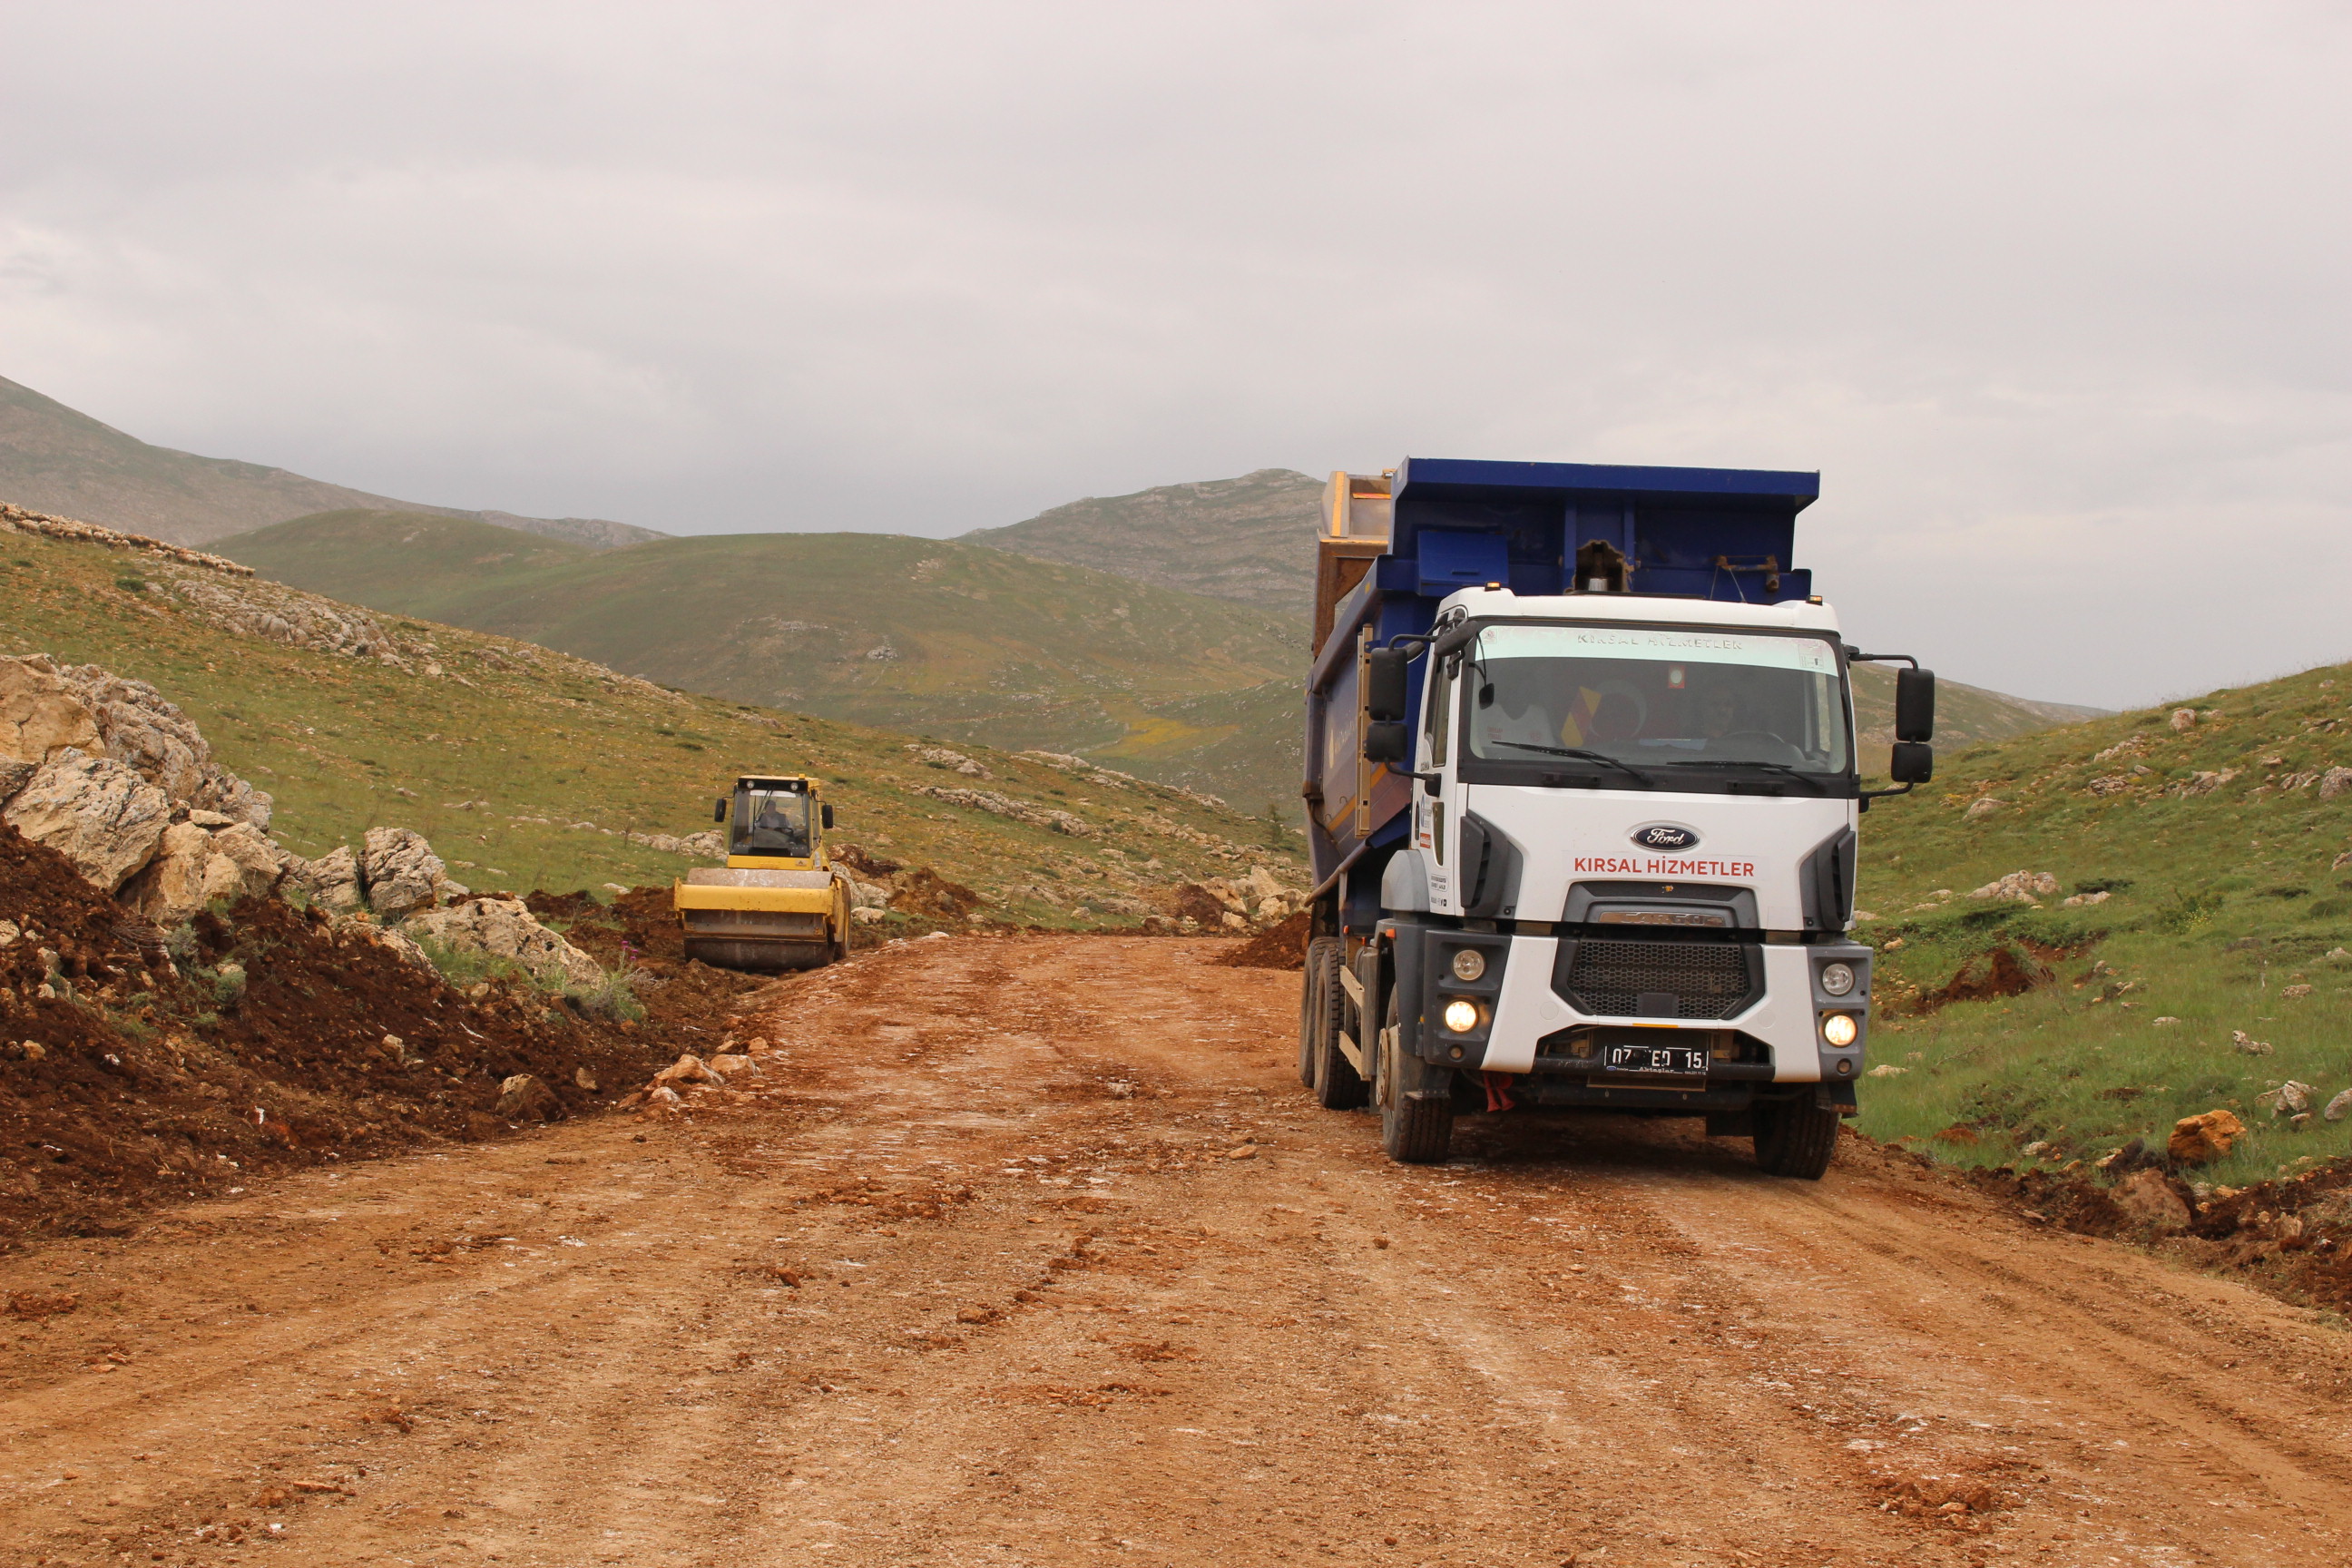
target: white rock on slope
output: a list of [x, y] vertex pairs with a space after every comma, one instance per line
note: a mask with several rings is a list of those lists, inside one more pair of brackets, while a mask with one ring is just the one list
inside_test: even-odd
[[444, 910], [429, 910], [411, 917], [400, 929], [418, 940], [433, 940], [453, 948], [481, 952], [516, 963], [546, 981], [584, 985], [603, 984], [605, 973], [593, 959], [541, 924], [520, 900], [481, 898]]
[[171, 820], [172, 804], [166, 794], [126, 765], [67, 747], [35, 771], [0, 813], [21, 834], [66, 856], [87, 882], [110, 895], [155, 855]]

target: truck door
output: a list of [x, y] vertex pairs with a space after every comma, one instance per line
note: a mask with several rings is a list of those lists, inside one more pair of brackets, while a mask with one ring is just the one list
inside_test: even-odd
[[1414, 842], [1429, 858], [1430, 890], [1433, 905], [1450, 904], [1452, 846], [1447, 839], [1454, 829], [1448, 807], [1454, 686], [1461, 661], [1458, 655], [1431, 668], [1424, 680], [1424, 708], [1421, 739], [1421, 771], [1445, 775], [1440, 782], [1423, 781], [1415, 785]]

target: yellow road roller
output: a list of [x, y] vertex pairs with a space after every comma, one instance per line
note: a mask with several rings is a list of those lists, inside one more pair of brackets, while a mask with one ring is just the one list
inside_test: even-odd
[[743, 776], [737, 779], [731, 795], [717, 800], [714, 820], [726, 826], [728, 856], [725, 868], [697, 868], [673, 886], [674, 906], [683, 928], [686, 956], [712, 965], [744, 971], [773, 972], [820, 967], [846, 955], [852, 903], [847, 876], [831, 866], [823, 836], [834, 824], [833, 808], [822, 801], [819, 781], [807, 776]]

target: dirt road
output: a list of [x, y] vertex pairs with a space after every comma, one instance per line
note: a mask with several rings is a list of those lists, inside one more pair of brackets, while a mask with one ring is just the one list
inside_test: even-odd
[[1757, 1176], [1739, 1145], [1634, 1121], [1465, 1124], [1452, 1165], [1416, 1171], [1386, 1163], [1369, 1119], [1314, 1110], [1292, 1078], [1296, 975], [1212, 966], [1208, 942], [1044, 938], [914, 942], [771, 990], [738, 1032], [775, 1050], [685, 1122], [580, 1121], [528, 1139], [307, 1176], [157, 1218], [133, 1237], [58, 1243], [0, 1266], [23, 1310], [72, 1294], [73, 1311], [6, 1324], [0, 1563], [2103, 1563], [2339, 1564], [2352, 1558], [2352, 1426], [2344, 1337], [2318, 1318], [2105, 1244], [2049, 1234], [1937, 1179], [1864, 1155], [1814, 1184]]

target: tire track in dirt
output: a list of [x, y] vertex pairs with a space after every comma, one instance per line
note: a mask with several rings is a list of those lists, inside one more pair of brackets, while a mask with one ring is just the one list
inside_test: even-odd
[[[1128, 938], [914, 942], [766, 989], [737, 1026], [762, 1064], [672, 1123], [588, 1121], [527, 1140], [316, 1174], [171, 1216], [135, 1238], [64, 1243], [7, 1261], [0, 1288], [80, 1292], [80, 1311], [14, 1328], [1, 1423], [0, 1513], [25, 1562], [1189, 1563], [1288, 1561], [1580, 1564], [2336, 1563], [2344, 1560], [2343, 1350], [2316, 1318], [2112, 1246], [2040, 1232], [1973, 1193], [1864, 1152], [1817, 1185], [1761, 1178], [1732, 1146], [1669, 1123], [1473, 1119], [1447, 1167], [1388, 1163], [1369, 1116], [1316, 1111], [1294, 1080], [1295, 977], [1208, 964], [1216, 945]], [[2000, 1507], [1934, 1513], [1948, 1489]]]

